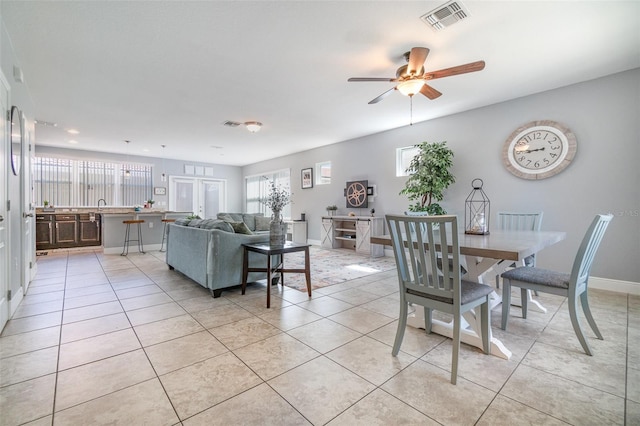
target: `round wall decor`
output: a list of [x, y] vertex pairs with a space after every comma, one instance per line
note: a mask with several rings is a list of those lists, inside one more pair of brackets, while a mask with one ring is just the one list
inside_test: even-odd
[[543, 179], [553, 176], [566, 168], [571, 162], [575, 156], [577, 148], [575, 135], [563, 124], [549, 120], [531, 121], [517, 129], [506, 139], [503, 147], [502, 158], [506, 168], [514, 175], [526, 179]]

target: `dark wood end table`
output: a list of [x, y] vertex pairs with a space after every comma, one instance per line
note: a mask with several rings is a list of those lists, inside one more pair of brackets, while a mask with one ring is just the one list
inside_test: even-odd
[[[309, 244], [300, 244], [287, 241], [283, 246], [270, 246], [269, 243], [243, 244], [243, 267], [242, 294], [245, 294], [248, 272], [267, 272], [267, 308], [270, 308], [270, 297], [272, 278], [272, 274], [280, 274], [280, 280], [284, 288], [284, 273], [304, 273], [309, 297], [312, 296], [310, 272]], [[289, 269], [284, 267], [284, 254], [300, 251], [304, 251], [305, 255], [305, 264], [303, 269]], [[267, 268], [249, 268], [248, 264], [249, 252], [259, 253], [267, 256]], [[272, 256], [278, 256], [274, 266], [272, 263]]]

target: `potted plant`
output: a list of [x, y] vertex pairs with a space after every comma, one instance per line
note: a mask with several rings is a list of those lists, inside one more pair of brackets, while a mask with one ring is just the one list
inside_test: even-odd
[[408, 196], [409, 200], [417, 202], [409, 207], [410, 211], [418, 212], [422, 211], [432, 215], [442, 215], [447, 213], [436, 201], [443, 200], [443, 193], [446, 188], [456, 181], [450, 171], [454, 154], [452, 150], [446, 146], [446, 141], [430, 143], [426, 142], [416, 145], [419, 150], [418, 154], [414, 157], [406, 170], [410, 175], [403, 190], [399, 194]]
[[43, 202], [44, 208], [48, 208], [49, 204], [50, 203], [46, 200]]
[[337, 210], [339, 208], [335, 205], [330, 205], [326, 207], [327, 213], [329, 216], [333, 216]]
[[270, 181], [270, 191], [267, 197], [260, 201], [272, 211], [272, 216], [270, 224], [270, 246], [283, 246], [286, 240], [286, 224], [283, 220], [281, 212], [291, 201], [291, 195], [289, 190], [278, 185], [274, 181]]

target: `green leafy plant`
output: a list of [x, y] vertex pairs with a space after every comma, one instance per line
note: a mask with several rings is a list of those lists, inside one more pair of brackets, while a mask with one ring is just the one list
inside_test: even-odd
[[201, 217], [199, 215], [194, 214], [186, 216], [186, 219], [192, 220], [195, 219], [201, 219]]
[[330, 205], [326, 207], [326, 210], [329, 211], [335, 211], [339, 208], [335, 205]]
[[452, 167], [454, 154], [452, 150], [446, 146], [446, 141], [432, 143], [426, 142], [416, 145], [419, 150], [418, 154], [414, 157], [406, 170], [410, 175], [400, 195], [407, 195], [410, 201], [416, 201], [415, 204], [410, 205], [409, 210], [414, 212], [425, 211], [432, 215], [442, 215], [447, 213], [436, 201], [440, 201], [444, 198], [443, 191], [455, 181], [455, 177], [451, 174], [450, 169]]

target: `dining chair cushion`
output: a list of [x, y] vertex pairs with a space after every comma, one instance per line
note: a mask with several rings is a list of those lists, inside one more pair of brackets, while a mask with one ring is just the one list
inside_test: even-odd
[[[463, 280], [461, 280], [461, 304], [466, 304], [493, 292], [493, 288], [484, 284]], [[407, 293], [422, 297], [424, 297], [444, 303], [453, 304], [453, 299], [427, 294], [426, 293], [411, 289], [407, 289]]]
[[569, 289], [570, 274], [564, 273], [533, 267], [518, 267], [502, 274], [502, 278], [514, 281], [522, 281], [542, 285], [564, 289]]

